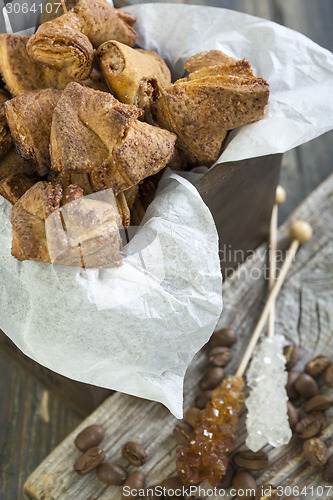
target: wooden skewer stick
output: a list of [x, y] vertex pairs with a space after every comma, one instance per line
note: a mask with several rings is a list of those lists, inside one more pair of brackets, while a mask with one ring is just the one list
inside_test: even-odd
[[[273, 207], [271, 220], [270, 225], [270, 231], [269, 254], [269, 291], [271, 291], [274, 285], [276, 278], [276, 259], [277, 241], [278, 219], [278, 207], [285, 201], [286, 197], [286, 192], [282, 186], [278, 186], [276, 191], [276, 195], [275, 202]], [[267, 337], [274, 337], [275, 321], [275, 303], [273, 303], [270, 312], [268, 320]]]
[[253, 352], [269, 314], [271, 307], [275, 300], [280, 290], [300, 244], [303, 244], [311, 238], [313, 233], [310, 225], [304, 221], [297, 221], [292, 224], [289, 233], [292, 241], [287, 253], [285, 260], [282, 266], [278, 277], [270, 293], [258, 322], [236, 373], [236, 377], [242, 377]]

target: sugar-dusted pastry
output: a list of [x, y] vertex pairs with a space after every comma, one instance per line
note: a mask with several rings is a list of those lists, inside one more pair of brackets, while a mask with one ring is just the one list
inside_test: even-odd
[[[247, 61], [228, 61], [224, 64], [219, 64], [205, 68], [201, 67], [187, 77], [177, 81], [169, 87], [160, 89], [160, 95], [156, 102], [156, 114], [158, 123], [178, 136], [178, 146], [190, 163], [212, 165], [219, 157], [223, 142], [229, 130], [254, 122], [262, 118], [269, 96], [269, 86], [265, 80], [255, 77]], [[199, 67], [192, 64], [190, 67]]]
[[93, 47], [87, 36], [81, 32], [81, 24], [77, 15], [71, 11], [54, 20], [40, 25], [36, 33], [31, 36], [27, 44], [27, 52], [31, 59], [47, 67], [59, 70], [63, 70], [70, 77], [76, 79], [83, 79], [88, 77], [91, 72], [94, 58]]
[[9, 129], [6, 117], [5, 110], [5, 102], [10, 99], [10, 95], [4, 90], [0, 88], [0, 158], [2, 157], [11, 150], [13, 146], [13, 141]]
[[191, 73], [196, 71], [200, 69], [222, 64], [230, 65], [238, 61], [234, 58], [227, 55], [221, 51], [213, 49], [213, 50], [203, 52], [196, 54], [188, 59], [184, 64], [184, 68], [188, 70]]
[[23, 158], [28, 159], [32, 159], [38, 164], [38, 173], [41, 175], [46, 175], [50, 168], [50, 162], [49, 147], [52, 116], [53, 111], [60, 98], [62, 91], [55, 89], [42, 89], [24, 93], [6, 102], [5, 106], [8, 123], [17, 149]]
[[21, 261], [26, 260], [32, 260], [40, 262], [89, 267], [112, 267], [121, 265], [120, 249], [122, 244], [118, 228], [120, 217], [115, 204], [107, 203], [103, 201], [84, 198], [82, 189], [78, 186], [71, 185], [64, 189], [59, 185], [54, 186], [50, 183], [40, 181], [27, 191], [17, 202], [13, 207], [11, 217], [13, 238], [12, 243], [12, 255]]
[[54, 88], [64, 88], [71, 79], [62, 72], [48, 68], [44, 68], [30, 59], [26, 50], [26, 45], [29, 37], [23, 35], [5, 34], [0, 34], [0, 72], [7, 88], [14, 97], [25, 92], [37, 89], [53, 87]]
[[98, 49], [96, 54], [101, 66], [103, 74], [111, 89], [117, 98], [123, 103], [135, 105], [143, 109], [145, 114], [149, 116], [153, 101], [157, 96], [157, 91], [158, 85], [165, 87], [171, 84], [171, 77], [170, 72], [166, 64], [159, 56], [156, 52], [138, 49], [134, 49], [114, 40], [110, 40], [101, 45]]
[[122, 104], [110, 94], [93, 90], [82, 86], [76, 83], [71, 83], [65, 89], [53, 113], [50, 147], [51, 160], [53, 169], [63, 173], [73, 172], [80, 173], [89, 173], [91, 182], [96, 191], [112, 188], [116, 196], [120, 193], [139, 183], [142, 179], [159, 171], [168, 163], [173, 153], [176, 136], [167, 131], [136, 120], [141, 113], [139, 109], [133, 106]]
[[34, 184], [39, 180], [39, 179], [35, 162], [25, 160], [13, 150], [0, 159], [0, 194], [13, 204]]

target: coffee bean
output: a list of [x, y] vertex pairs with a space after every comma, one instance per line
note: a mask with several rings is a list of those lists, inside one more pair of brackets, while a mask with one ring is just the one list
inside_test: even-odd
[[295, 380], [299, 377], [300, 373], [300, 372], [292, 370], [291, 369], [288, 373], [287, 383], [286, 388], [287, 395], [290, 400], [294, 400], [298, 398], [299, 396], [294, 386]]
[[145, 484], [146, 480], [145, 476], [142, 472], [136, 471], [129, 476], [123, 485], [122, 490], [122, 494], [124, 499], [128, 499], [132, 500], [138, 497], [143, 489], [145, 488]]
[[257, 488], [256, 493], [255, 500], [280, 500], [280, 495], [279, 490], [270, 484], [265, 484]]
[[121, 466], [115, 463], [105, 462], [98, 467], [96, 472], [98, 479], [102, 482], [110, 485], [114, 485], [118, 486], [123, 484], [127, 478], [127, 473], [125, 469]]
[[143, 446], [136, 442], [130, 441], [125, 444], [122, 449], [122, 453], [124, 457], [128, 460], [128, 462], [134, 466], [141, 466], [146, 462], [147, 458], [147, 454]]
[[195, 424], [197, 419], [199, 415], [201, 410], [199, 408], [191, 407], [186, 413], [184, 417], [185, 421], [193, 428], [195, 427]]
[[328, 451], [323, 441], [317, 438], [313, 438], [304, 442], [303, 449], [305, 455], [307, 459], [312, 466], [322, 466], [326, 464], [328, 457]]
[[198, 394], [195, 399], [195, 404], [199, 409], [203, 409], [210, 400], [211, 402], [213, 390], [206, 390], [208, 391], [203, 391]]
[[331, 483], [333, 483], [333, 455], [331, 455], [328, 459], [326, 464], [324, 468], [323, 474], [323, 478], [326, 482]]
[[220, 346], [214, 346], [209, 352], [209, 361], [213, 366], [222, 367], [226, 366], [232, 359], [232, 353], [230, 349], [226, 347]]
[[332, 406], [333, 406], [333, 397], [332, 397], [328, 395], [318, 395], [308, 400], [304, 407], [304, 412], [309, 413], [315, 411], [324, 411], [328, 409]]
[[248, 470], [260, 470], [266, 468], [268, 465], [268, 458], [267, 454], [263, 451], [254, 452], [250, 450], [240, 450], [233, 455], [233, 462], [236, 466], [240, 468], [244, 468]]
[[185, 422], [181, 422], [177, 423], [173, 431], [173, 435], [177, 443], [180, 445], [186, 444], [191, 435], [193, 431], [193, 429], [190, 425]]
[[214, 367], [209, 370], [201, 379], [199, 383], [199, 387], [203, 390], [214, 389], [221, 383], [225, 376], [225, 372], [223, 368], [219, 367]]
[[74, 468], [79, 474], [84, 475], [96, 468], [103, 462], [105, 458], [105, 454], [103, 450], [98, 447], [93, 447], [87, 450], [86, 450], [84, 454], [79, 457], [74, 464]]
[[232, 327], [228, 327], [215, 331], [212, 335], [209, 342], [209, 345], [211, 348], [217, 346], [230, 347], [236, 343], [237, 339], [237, 333]]
[[314, 379], [313, 377], [306, 373], [301, 373], [294, 383], [294, 387], [299, 394], [305, 399], [309, 399], [319, 394], [319, 389], [318, 385]]
[[298, 412], [294, 405], [289, 401], [287, 403], [287, 413], [290, 427], [292, 428], [293, 430], [299, 420], [299, 417]]
[[283, 352], [286, 358], [286, 366], [287, 370], [289, 370], [295, 366], [298, 362], [300, 358], [301, 350], [300, 352], [300, 347], [297, 345], [288, 345], [284, 347]]
[[326, 428], [328, 424], [328, 420], [323, 412], [313, 412], [308, 415], [298, 422], [295, 428], [295, 431], [301, 439], [308, 439], [316, 436]]
[[331, 364], [332, 363], [330, 358], [324, 355], [319, 355], [309, 361], [305, 366], [305, 372], [306, 372], [313, 377], [316, 377], [322, 374]]
[[165, 497], [170, 499], [173, 498], [183, 498], [183, 495], [179, 494], [182, 490], [183, 488], [183, 484], [179, 476], [172, 476], [162, 481], [161, 486], [164, 490], [163, 493]]
[[332, 388], [333, 386], [333, 364], [331, 364], [326, 370], [324, 374], [323, 381], [326, 386]]
[[233, 482], [233, 479], [235, 474], [235, 470], [232, 464], [229, 462], [227, 469], [225, 474], [219, 483], [218, 486], [219, 489], [223, 489], [225, 490], [231, 487]]
[[96, 446], [101, 443], [104, 438], [104, 430], [102, 426], [98, 425], [90, 425], [84, 429], [79, 433], [75, 439], [74, 443], [79, 450], [84, 452], [90, 448]]
[[249, 472], [245, 471], [241, 471], [236, 473], [233, 479], [233, 486], [237, 492], [238, 498], [247, 500], [254, 499], [256, 492], [256, 482], [253, 476]]

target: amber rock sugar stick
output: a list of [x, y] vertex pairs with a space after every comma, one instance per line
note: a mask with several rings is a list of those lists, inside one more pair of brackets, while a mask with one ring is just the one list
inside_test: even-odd
[[253, 333], [235, 376], [230, 376], [223, 381], [220, 387], [214, 390], [212, 399], [200, 413], [197, 419], [194, 430], [189, 442], [177, 449], [177, 471], [185, 486], [195, 485], [206, 479], [213, 486], [217, 486], [226, 471], [228, 463], [228, 456], [235, 446], [239, 411], [244, 398], [242, 391], [244, 385], [243, 376], [246, 368], [269, 314], [271, 306], [278, 294], [300, 244], [305, 243], [312, 235], [311, 225], [303, 221], [297, 221], [290, 227], [290, 236], [292, 241], [284, 263], [274, 286], [271, 291], [258, 323]]

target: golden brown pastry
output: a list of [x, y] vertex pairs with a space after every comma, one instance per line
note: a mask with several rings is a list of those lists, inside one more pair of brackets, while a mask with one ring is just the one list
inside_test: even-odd
[[237, 59], [233, 58], [218, 50], [213, 49], [215, 50], [207, 51], [196, 54], [188, 59], [184, 64], [184, 68], [188, 70], [191, 73], [196, 71], [202, 68], [206, 68], [217, 65], [224, 64], [228, 65], [237, 62]]
[[31, 36], [27, 45], [27, 52], [34, 61], [51, 68], [65, 71], [71, 78], [81, 80], [88, 77], [92, 69], [94, 56], [93, 45], [98, 46], [109, 39], [118, 40], [133, 47], [138, 36], [132, 27], [136, 19], [131, 14], [114, 9], [106, 0], [80, 0], [72, 10], [51, 21], [45, 23], [40, 26], [35, 34]]
[[115, 206], [107, 202], [83, 197], [83, 192], [80, 187], [71, 185], [64, 189], [59, 185], [54, 186], [49, 183], [42, 181], [36, 184], [25, 193], [13, 207], [11, 219], [13, 236], [12, 245], [12, 255], [21, 261], [26, 260], [33, 260], [39, 262], [52, 262], [57, 264], [74, 265], [89, 267], [115, 267], [121, 264], [120, 248], [122, 243], [119, 232], [119, 214]]
[[38, 172], [41, 176], [46, 175], [50, 168], [50, 162], [49, 147], [52, 118], [52, 113], [60, 98], [62, 91], [55, 89], [42, 89], [28, 92], [20, 95], [6, 102], [5, 106], [8, 123], [17, 148], [23, 158], [34, 160], [38, 166]]
[[105, 78], [116, 97], [123, 103], [135, 105], [144, 110], [144, 114], [149, 117], [150, 115], [152, 103], [156, 99], [158, 85], [165, 87], [171, 84], [171, 77], [170, 72], [166, 64], [159, 56], [156, 52], [134, 49], [114, 40], [110, 40], [100, 46], [96, 54], [99, 61]]
[[[160, 89], [160, 95], [156, 103], [156, 114], [158, 123], [167, 129], [176, 133], [178, 137], [178, 146], [191, 164], [204, 164], [208, 166], [214, 163], [219, 157], [224, 139], [228, 131], [246, 124], [262, 119], [269, 95], [269, 86], [265, 80], [255, 77], [247, 61], [229, 61], [225, 64], [220, 64], [206, 68], [202, 67], [194, 73], [183, 79], [177, 81], [169, 87]], [[199, 67], [192, 64], [190, 67]]]
[[81, 24], [77, 15], [71, 11], [54, 20], [40, 25], [36, 33], [31, 36], [27, 44], [27, 52], [32, 60], [50, 68], [58, 70], [63, 70], [71, 79], [86, 79], [90, 74], [92, 69], [94, 57], [93, 48], [88, 38], [81, 31]]
[[82, 173], [89, 173], [91, 183], [95, 191], [112, 188], [116, 196], [120, 193], [139, 183], [142, 179], [159, 171], [167, 164], [173, 154], [176, 137], [172, 133], [136, 120], [141, 113], [138, 108], [121, 103], [109, 94], [84, 87], [76, 83], [71, 83], [66, 88], [54, 111], [52, 123], [50, 147], [52, 169], [65, 173], [71, 172]]
[[5, 102], [10, 99], [10, 95], [4, 90], [0, 88], [0, 158], [10, 151], [13, 147], [13, 141], [9, 129], [6, 117], [5, 110]]
[[13, 204], [35, 183], [39, 180], [36, 166], [33, 162], [24, 160], [13, 150], [12, 150], [0, 160], [0, 194]]
[[68, 76], [61, 72], [48, 68], [44, 68], [38, 64], [33, 62], [26, 52], [26, 45], [29, 37], [23, 35], [5, 34], [0, 34], [0, 72], [8, 90], [14, 96], [33, 90], [52, 87], [63, 89], [71, 80]]

